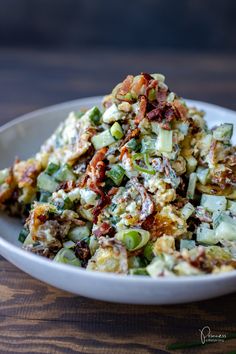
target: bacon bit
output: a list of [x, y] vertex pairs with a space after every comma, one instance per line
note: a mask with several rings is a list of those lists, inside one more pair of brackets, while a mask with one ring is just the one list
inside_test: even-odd
[[121, 162], [125, 154], [128, 154], [128, 148], [125, 146], [124, 145], [121, 149], [120, 156], [119, 155], [119, 159]]
[[159, 88], [156, 93], [156, 98], [159, 105], [164, 104], [162, 103], [166, 102], [168, 91], [168, 89], [166, 88]]
[[[135, 94], [137, 96], [138, 96], [142, 93], [145, 93], [146, 89], [146, 88], [148, 85], [149, 80], [146, 79], [144, 75], [140, 75], [139, 79], [137, 81], [137, 79], [133, 82], [132, 87], [132, 88], [131, 92]], [[144, 87], [144, 90], [142, 90], [142, 87]]]
[[119, 188], [115, 187], [113, 187], [109, 190], [108, 195], [108, 196], [112, 196], [116, 194], [118, 192]]
[[45, 223], [47, 219], [47, 216], [45, 215], [38, 215], [37, 218], [38, 219], [43, 223]]
[[139, 112], [135, 119], [135, 124], [137, 124], [138, 125], [145, 116], [147, 107], [147, 97], [143, 95], [139, 97], [140, 104], [139, 108]]
[[105, 207], [110, 204], [111, 201], [109, 196], [104, 194], [104, 193], [101, 189], [102, 193], [101, 197], [96, 206], [93, 210], [93, 214], [94, 218], [93, 219], [93, 223], [97, 224], [98, 218], [99, 215], [104, 208]]
[[126, 144], [127, 142], [133, 138], [138, 137], [140, 132], [140, 129], [139, 128], [135, 128], [135, 129], [131, 131], [131, 130], [128, 131], [126, 136], [125, 139], [122, 140], [121, 145], [122, 146]]
[[64, 182], [63, 182], [59, 185], [58, 190], [61, 189], [62, 189], [66, 192], [69, 192], [75, 188], [75, 182], [73, 181], [66, 181]]
[[97, 237], [106, 236], [104, 235], [109, 235], [110, 237], [114, 236], [115, 231], [113, 227], [108, 223], [107, 222], [103, 222], [99, 227], [99, 228], [94, 231], [94, 235]]
[[172, 103], [179, 116], [182, 120], [186, 120], [187, 119], [187, 115], [188, 111], [186, 107], [178, 100], [174, 100], [173, 103]]
[[122, 82], [120, 87], [119, 87], [116, 95], [118, 99], [118, 96], [123, 96], [127, 94], [129, 91], [130, 93], [131, 86], [133, 82], [134, 77], [132, 75], [128, 75], [124, 81]]
[[88, 261], [91, 257], [91, 255], [89, 247], [86, 241], [84, 240], [80, 240], [82, 241], [78, 241], [75, 248], [75, 253], [76, 257], [80, 259], [83, 267], [85, 267], [86, 266]]
[[153, 78], [149, 73], [146, 73], [142, 72], [141, 74], [147, 81], [148, 82], [154, 79]]

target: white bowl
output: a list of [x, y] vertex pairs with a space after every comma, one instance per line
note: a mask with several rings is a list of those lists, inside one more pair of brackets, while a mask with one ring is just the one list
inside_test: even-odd
[[[32, 276], [61, 289], [91, 298], [115, 302], [135, 304], [173, 304], [206, 299], [236, 291], [236, 271], [217, 275], [186, 276], [180, 277], [154, 279], [143, 276], [127, 276], [94, 272], [67, 265], [52, 262], [43, 257], [32, 254], [21, 249], [21, 245], [18, 241], [18, 234], [22, 226], [20, 220], [1, 214], [0, 221], [0, 251], [1, 255], [18, 267]], [[37, 151], [42, 143], [53, 131], [60, 121], [64, 120], [68, 113], [73, 110], [78, 110], [84, 107], [88, 108], [94, 105], [100, 105], [101, 97], [93, 97], [69, 102], [43, 109], [23, 116], [5, 125], [0, 128], [0, 169], [10, 165], [16, 156], [22, 159], [29, 157]], [[225, 122], [235, 123], [236, 113], [227, 109], [202, 102], [187, 100], [187, 104], [203, 109], [206, 113], [206, 118], [210, 126]], [[235, 144], [236, 139], [234, 135], [233, 140]]]

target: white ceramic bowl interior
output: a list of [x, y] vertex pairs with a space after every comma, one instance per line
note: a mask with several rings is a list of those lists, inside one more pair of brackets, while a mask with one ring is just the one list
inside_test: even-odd
[[[153, 279], [145, 276], [125, 276], [87, 271], [79, 268], [52, 262], [42, 257], [32, 254], [21, 249], [21, 245], [18, 241], [18, 234], [22, 226], [21, 221], [1, 213], [0, 218], [0, 252], [5, 258], [30, 275], [56, 287], [73, 293], [97, 299], [115, 302], [138, 304], [171, 304], [201, 300], [229, 293], [236, 290], [236, 271], [219, 275], [210, 275], [182, 277], [162, 278]], [[45, 139], [51, 134], [61, 121], [65, 119], [69, 112], [78, 110], [96, 105], [100, 106], [101, 97], [91, 97], [57, 105], [27, 114], [5, 125], [0, 128], [0, 169], [11, 165], [16, 156], [22, 159], [30, 157], [36, 153]], [[195, 106], [205, 111], [207, 121], [210, 127], [225, 122], [235, 123], [236, 113], [230, 110], [203, 102], [187, 100], [188, 105]], [[234, 132], [233, 141], [236, 142], [236, 132]]]

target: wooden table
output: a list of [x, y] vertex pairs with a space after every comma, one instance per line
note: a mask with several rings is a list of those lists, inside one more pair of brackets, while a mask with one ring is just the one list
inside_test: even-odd
[[[236, 294], [196, 303], [171, 306], [139, 306], [112, 304], [91, 300], [63, 292], [32, 278], [0, 257], [0, 353], [112, 353], [236, 353], [236, 339], [203, 346], [176, 350], [170, 347], [174, 343], [186, 343], [200, 342], [200, 329], [209, 325], [213, 334], [227, 334], [236, 332]], [[0, 124], [4, 123], [19, 115], [38, 108], [59, 102], [86, 96], [97, 95], [109, 92], [115, 83], [129, 73], [137, 73], [142, 71], [153, 72], [157, 71], [165, 73], [170, 87], [181, 95], [190, 98], [213, 102], [236, 110], [236, 55], [217, 55], [177, 53], [138, 52], [92, 51], [67, 52], [2, 49], [0, 53]]]

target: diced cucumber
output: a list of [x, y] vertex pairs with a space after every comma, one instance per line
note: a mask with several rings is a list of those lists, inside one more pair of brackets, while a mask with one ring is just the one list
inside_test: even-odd
[[224, 222], [236, 224], [236, 221], [223, 211], [215, 211], [212, 216], [213, 224], [213, 228], [216, 229], [221, 222], [224, 221]]
[[227, 208], [232, 214], [236, 215], [236, 202], [231, 200], [228, 200], [227, 203]]
[[53, 177], [43, 172], [43, 173], [40, 174], [37, 179], [37, 185], [38, 189], [42, 190], [43, 191], [47, 191], [51, 193], [55, 192], [56, 190], [59, 186], [57, 182], [55, 181]]
[[119, 111], [116, 105], [117, 104], [113, 104], [108, 108], [107, 108], [103, 114], [103, 116], [102, 118], [104, 123], [108, 123], [109, 124], [114, 122], [120, 120], [123, 114], [121, 111]]
[[235, 241], [236, 239], [236, 224], [234, 223], [230, 223], [223, 221], [222, 221], [216, 229], [215, 231], [216, 237], [218, 240], [222, 240]]
[[81, 200], [80, 199], [80, 190], [77, 186], [77, 188], [75, 188], [68, 193], [67, 194], [67, 195], [72, 202], [77, 201]]
[[79, 209], [79, 213], [82, 217], [83, 218], [87, 220], [92, 222], [94, 217], [92, 213], [91, 209], [86, 209], [82, 207]]
[[197, 240], [199, 243], [208, 244], [217, 244], [219, 241], [217, 237], [216, 236], [216, 231], [206, 227], [202, 227], [200, 224], [200, 226], [197, 230]]
[[214, 130], [213, 131], [213, 136], [215, 140], [221, 141], [230, 140], [232, 136], [233, 132], [233, 124], [226, 123], [221, 125]]
[[159, 133], [160, 127], [158, 122], [151, 122], [152, 132], [156, 134], [157, 136]]
[[104, 147], [108, 146], [112, 144], [116, 141], [112, 135], [111, 134], [109, 129], [108, 129], [104, 131], [103, 132], [96, 135], [92, 137], [91, 141], [94, 146], [95, 149], [98, 150]]
[[189, 124], [187, 123], [182, 122], [178, 122], [176, 125], [177, 129], [179, 129], [179, 130], [182, 134], [187, 135], [188, 133], [189, 128]]
[[106, 175], [113, 180], [116, 185], [119, 186], [121, 183], [125, 175], [125, 170], [118, 164], [114, 165], [113, 165], [110, 170], [106, 172]]
[[160, 128], [159, 131], [157, 143], [157, 150], [161, 152], [172, 152], [173, 142], [173, 134], [172, 130], [168, 130]]
[[189, 177], [189, 181], [187, 190], [187, 194], [186, 195], [188, 199], [194, 199], [196, 186], [197, 181], [197, 177], [196, 173], [192, 172]]
[[194, 240], [182, 239], [180, 241], [180, 250], [181, 252], [184, 248], [185, 249], [189, 250], [196, 247], [196, 242]]
[[122, 128], [118, 122], [115, 122], [110, 129], [111, 134], [116, 140], [120, 140], [124, 135], [123, 129]]
[[154, 155], [157, 151], [157, 140], [158, 139], [147, 136], [144, 136], [142, 140], [141, 141], [141, 153], [148, 153], [150, 155]]
[[59, 170], [60, 166], [59, 165], [52, 162], [50, 162], [47, 167], [45, 171], [44, 172], [51, 176], [52, 175]]
[[54, 176], [56, 180], [60, 182], [69, 181], [74, 181], [76, 180], [76, 176], [75, 175], [72, 171], [70, 166], [66, 164], [65, 164], [56, 172], [55, 176]]
[[209, 168], [199, 167], [198, 167], [196, 172], [197, 174], [198, 179], [202, 185], [206, 185], [208, 180], [209, 172]]
[[77, 242], [82, 240], [90, 236], [90, 231], [89, 227], [85, 225], [86, 226], [77, 226], [71, 230], [70, 231], [68, 235], [68, 238], [76, 243]]
[[82, 203], [88, 204], [91, 205], [95, 205], [97, 202], [98, 197], [96, 193], [93, 191], [86, 188], [82, 188], [81, 190], [80, 188], [80, 194]]
[[48, 199], [51, 197], [52, 193], [47, 191], [42, 191], [40, 194], [39, 202], [44, 203], [48, 202]]
[[202, 194], [201, 201], [201, 206], [202, 206], [206, 209], [211, 212], [218, 211], [222, 211], [226, 210], [226, 206], [227, 202], [226, 198], [223, 196], [219, 196], [204, 194]]
[[187, 173], [189, 173], [189, 174], [195, 171], [196, 168], [198, 163], [195, 157], [194, 156], [190, 156], [185, 158], [187, 163]]
[[0, 185], [4, 183], [6, 179], [9, 175], [9, 173], [10, 173], [8, 168], [1, 170], [0, 173]]
[[195, 210], [194, 206], [190, 203], [187, 203], [181, 210], [181, 214], [184, 218], [186, 220], [193, 214]]
[[75, 246], [75, 242], [71, 241], [73, 240], [69, 240], [65, 242], [64, 241], [63, 246], [64, 248], [68, 248], [69, 249], [74, 247]]

